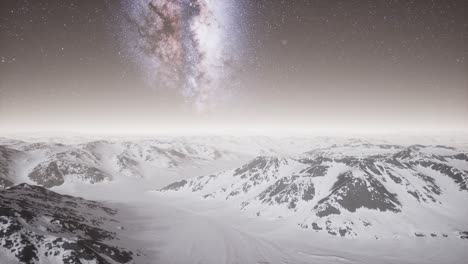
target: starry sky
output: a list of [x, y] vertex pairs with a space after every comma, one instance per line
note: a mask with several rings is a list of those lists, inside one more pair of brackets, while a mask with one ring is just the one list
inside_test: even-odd
[[102, 133], [170, 133], [176, 131], [202, 131], [226, 133], [245, 131], [354, 131], [371, 132], [468, 130], [468, 8], [464, 0], [360, 1], [306, 0], [1, 0], [0, 5], [0, 132], [29, 132], [50, 131]]

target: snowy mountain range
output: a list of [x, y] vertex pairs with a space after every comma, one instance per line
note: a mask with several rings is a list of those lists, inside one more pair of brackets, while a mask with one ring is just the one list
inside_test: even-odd
[[21, 184], [0, 191], [0, 257], [1, 263], [98, 263], [102, 264], [119, 263], [127, 263], [133, 259], [135, 255], [140, 253], [117, 246], [119, 237], [117, 233], [122, 227], [113, 219], [116, 211], [99, 203], [70, 196], [57, 194], [42, 187]]
[[468, 227], [466, 222], [468, 195], [468, 154], [451, 147], [414, 145], [406, 147], [398, 145], [353, 143], [318, 149], [293, 157], [260, 156], [240, 167], [218, 173], [175, 182], [160, 190], [167, 195], [197, 196], [204, 200], [224, 201], [227, 205], [231, 205], [250, 215], [271, 219], [283, 218], [298, 224], [301, 228], [346, 237], [371, 236], [376, 238], [383, 237], [392, 237], [404, 235], [439, 237], [455, 236], [466, 239]]
[[[416, 247], [421, 240], [432, 248], [457, 252], [449, 262], [456, 263], [462, 257], [463, 245], [468, 239], [468, 154], [465, 141], [450, 141], [458, 144], [441, 144], [437, 140], [427, 139], [425, 144], [410, 145], [397, 141], [344, 138], [193, 137], [138, 139], [15, 140], [0, 138], [0, 263], [151, 263], [157, 255], [162, 263], [235, 263], [344, 263], [376, 263], [382, 256], [360, 255], [354, 250], [343, 250], [342, 257], [336, 257], [339, 245], [350, 246], [344, 242], [351, 238], [358, 242], [355, 249], [366, 248], [381, 240], [376, 246], [385, 252], [392, 252], [387, 246], [405, 242], [419, 252], [426, 252], [426, 247]], [[406, 259], [411, 263], [423, 262], [418, 254], [408, 253]], [[316, 253], [317, 241], [330, 244], [332, 248], [325, 246]], [[95, 202], [73, 196], [102, 201]], [[220, 253], [213, 255], [213, 247]]]
[[48, 188], [74, 182], [99, 183], [115, 180], [124, 177], [129, 178], [160, 177], [176, 177], [187, 169], [194, 171], [208, 167], [217, 162], [226, 162], [239, 159], [244, 154], [201, 144], [189, 144], [183, 141], [166, 140], [114, 141], [101, 140], [75, 144], [71, 144], [40, 142], [9, 141], [4, 146], [0, 145], [0, 186], [9, 186], [15, 183], [26, 182], [43, 186]]
[[172, 181], [213, 172], [239, 165], [259, 155], [265, 155], [286, 156], [342, 142], [350, 142], [354, 139], [342, 139], [320, 138], [315, 139], [303, 138], [295, 138], [277, 139], [266, 137], [162, 137], [155, 139], [75, 139], [45, 138], [29, 140], [16, 140], [5, 138], [0, 138], [0, 186], [7, 186], [24, 182], [31, 184], [35, 184], [49, 188], [66, 184], [81, 183], [101, 183], [130, 178], [156, 179], [154, 183], [164, 185]]

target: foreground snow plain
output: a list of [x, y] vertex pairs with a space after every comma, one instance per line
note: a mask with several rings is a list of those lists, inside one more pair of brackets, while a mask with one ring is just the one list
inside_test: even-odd
[[105, 195], [108, 205], [118, 209], [118, 219], [124, 227], [120, 234], [121, 238], [129, 244], [129, 248], [140, 248], [145, 254], [135, 259], [135, 263], [291, 263], [464, 263], [468, 255], [467, 242], [455, 237], [441, 239], [406, 237], [376, 239], [360, 238], [347, 239], [303, 230], [290, 225], [287, 221], [282, 219], [270, 220], [249, 217], [220, 203], [189, 200], [182, 198], [167, 197], [153, 191], [140, 192], [139, 194], [129, 190], [129, 183], [113, 183], [105, 185], [88, 186], [90, 185], [74, 186], [73, 190], [66, 190], [67, 193], [75, 193], [89, 199], [98, 199]]
[[[123, 243], [128, 243], [130, 248], [139, 248], [144, 254], [135, 259], [134, 263], [313, 263], [463, 263], [468, 257], [468, 241], [453, 237], [434, 239], [430, 237], [420, 238], [409, 236], [403, 236], [392, 238], [372, 239], [363, 237], [357, 238], [342, 238], [303, 230], [293, 225], [286, 219], [275, 219], [257, 218], [243, 213], [218, 201], [209, 201], [183, 196], [168, 196], [156, 191], [167, 183], [158, 181], [157, 176], [134, 179], [124, 177], [100, 184], [75, 183], [51, 188], [56, 192], [102, 201], [109, 206], [118, 209], [117, 217], [123, 227], [119, 232]], [[203, 172], [204, 174], [213, 173], [222, 169], [230, 169], [240, 165], [245, 160], [239, 160], [231, 164], [226, 162]], [[314, 144], [301, 148], [301, 143], [294, 145], [294, 150], [286, 151], [287, 154], [309, 150]], [[457, 148], [466, 149], [467, 144], [463, 141], [456, 140]], [[252, 157], [259, 154], [261, 146], [252, 151]], [[182, 178], [198, 176], [187, 173]]]

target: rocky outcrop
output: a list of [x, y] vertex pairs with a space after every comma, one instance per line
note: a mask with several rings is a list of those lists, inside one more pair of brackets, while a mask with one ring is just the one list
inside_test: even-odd
[[113, 217], [117, 212], [99, 203], [69, 196], [57, 194], [42, 187], [23, 184], [7, 188], [0, 193], [0, 248], [0, 259], [12, 259], [19, 263], [80, 263], [87, 262], [104, 264], [117, 263], [129, 263], [135, 255], [132, 251], [118, 247], [114, 243], [118, 237], [116, 233], [110, 230], [110, 227], [116, 224]]

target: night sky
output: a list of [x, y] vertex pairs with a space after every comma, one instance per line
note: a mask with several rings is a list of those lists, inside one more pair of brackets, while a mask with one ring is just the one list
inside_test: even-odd
[[82, 0], [42, 1], [1, 0], [0, 8], [0, 132], [66, 131], [100, 133], [152, 133], [181, 130], [186, 131], [195, 130], [227, 132], [251, 130], [346, 131], [468, 130], [468, 10], [466, 1], [436, 0], [393, 1], [219, 0]]

